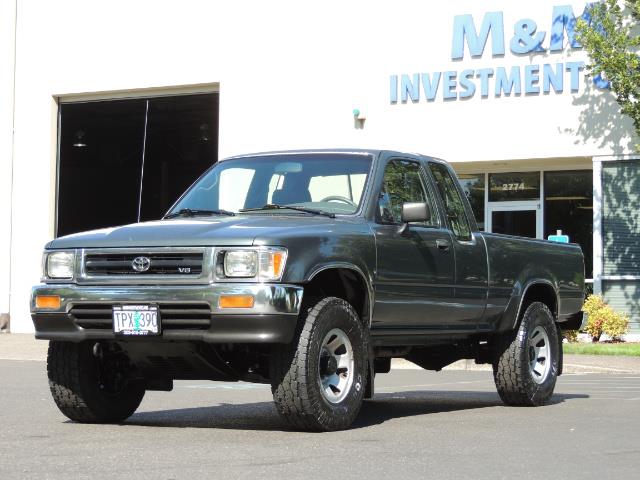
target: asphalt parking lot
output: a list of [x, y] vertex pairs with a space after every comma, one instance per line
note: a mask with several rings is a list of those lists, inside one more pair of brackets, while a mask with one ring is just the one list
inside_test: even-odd
[[287, 431], [272, 406], [269, 387], [261, 385], [189, 381], [177, 382], [173, 392], [148, 392], [138, 412], [123, 425], [84, 425], [72, 423], [60, 414], [50, 398], [43, 361], [0, 360], [0, 478], [152, 478], [156, 479], [209, 478], [510, 478], [635, 478], [640, 445], [640, 374], [568, 374], [560, 378], [552, 404], [538, 408], [513, 408], [502, 406], [494, 388], [490, 371], [448, 371], [436, 373], [412, 369], [393, 370], [390, 374], [378, 376], [375, 400], [366, 403], [352, 431], [316, 434]]

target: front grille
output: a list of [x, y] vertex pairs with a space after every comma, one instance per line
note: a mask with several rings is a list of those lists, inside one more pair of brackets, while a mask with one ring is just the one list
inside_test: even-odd
[[[187, 275], [198, 276], [202, 273], [203, 261], [203, 253], [172, 253], [91, 253], [86, 255], [84, 261], [84, 270], [87, 276], [135, 276], [158, 275]], [[144, 259], [138, 262], [143, 265], [148, 261], [148, 269], [140, 272], [133, 267], [136, 259]]]
[[[208, 330], [211, 324], [211, 310], [208, 304], [204, 303], [166, 304], [158, 303], [161, 326], [162, 330]], [[102, 329], [104, 330], [113, 328], [112, 314], [112, 305], [106, 304], [79, 304], [72, 307], [69, 313], [75, 324], [80, 327], [86, 329]]]

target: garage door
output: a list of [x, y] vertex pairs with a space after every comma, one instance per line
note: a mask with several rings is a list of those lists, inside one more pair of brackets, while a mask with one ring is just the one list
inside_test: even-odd
[[218, 93], [111, 100], [61, 104], [59, 112], [58, 179], [56, 235], [60, 236], [81, 231], [160, 218], [186, 188], [205, 170], [218, 160]]

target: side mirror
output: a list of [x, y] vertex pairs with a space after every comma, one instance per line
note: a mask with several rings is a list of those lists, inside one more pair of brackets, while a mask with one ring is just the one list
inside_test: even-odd
[[429, 206], [426, 202], [412, 203], [407, 202], [402, 205], [401, 219], [403, 223], [399, 231], [400, 234], [404, 234], [408, 230], [410, 222], [425, 222], [431, 219], [431, 214]]

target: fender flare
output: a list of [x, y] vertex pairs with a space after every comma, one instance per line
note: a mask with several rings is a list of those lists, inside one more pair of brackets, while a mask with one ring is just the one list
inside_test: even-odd
[[553, 309], [550, 309], [555, 316], [554, 321], [557, 321], [558, 314], [560, 305], [559, 304], [560, 299], [557, 290], [552, 282], [545, 279], [537, 278], [529, 281], [525, 286], [521, 295], [516, 313], [513, 324], [513, 328], [516, 329], [518, 326], [519, 319], [521, 318], [523, 304], [526, 297], [528, 291], [532, 286], [541, 285], [549, 286], [554, 293], [555, 299], [556, 310], [554, 313]]
[[368, 326], [370, 327], [372, 322], [375, 293], [372, 280], [370, 276], [366, 274], [363, 270], [356, 265], [344, 262], [331, 262], [333, 263], [323, 264], [314, 268], [307, 276], [306, 282], [310, 282], [320, 273], [327, 270], [336, 269], [347, 269], [356, 273], [364, 282], [366, 286], [369, 299], [369, 319]]

